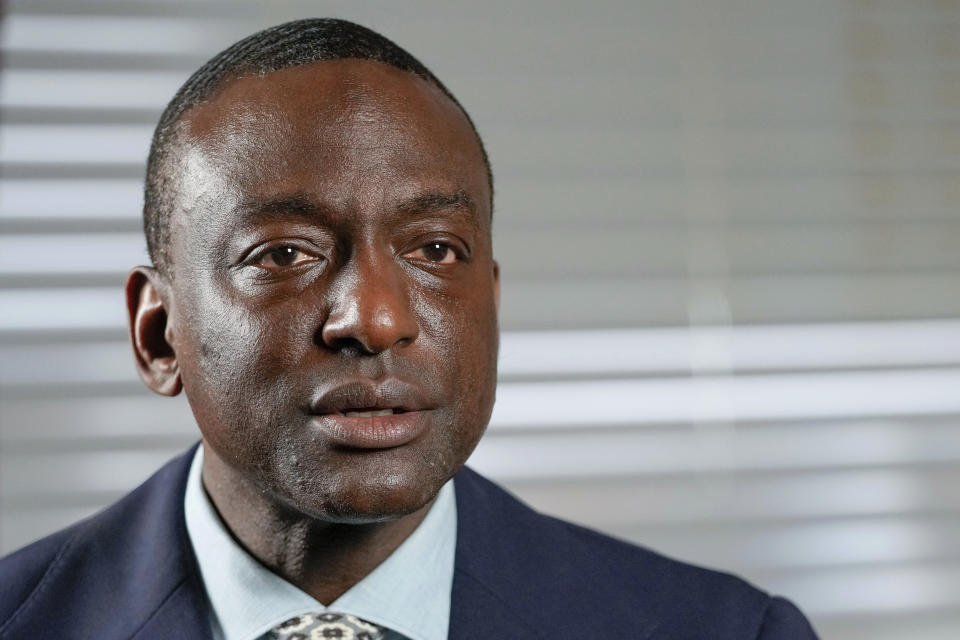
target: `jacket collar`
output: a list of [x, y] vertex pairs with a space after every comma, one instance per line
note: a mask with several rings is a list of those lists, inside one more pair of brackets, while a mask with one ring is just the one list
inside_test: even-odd
[[[149, 501], [140, 512], [141, 520], [132, 536], [132, 549], [141, 549], [131, 560], [138, 563], [129, 573], [129, 580], [142, 583], [151, 593], [143, 600], [159, 604], [130, 639], [190, 638], [211, 639], [206, 593], [188, 537], [183, 507], [183, 497], [190, 463], [196, 450], [195, 445], [185, 454], [172, 461], [152, 478], [145, 486], [149, 493]], [[132, 597], [135, 591], [126, 589], [120, 593]], [[125, 611], [124, 604], [117, 603], [115, 611]]]
[[[67, 624], [76, 635], [139, 640], [173, 638], [211, 638], [206, 594], [187, 533], [183, 504], [189, 466], [196, 448], [191, 448], [114, 506], [76, 527], [31, 597], [4, 632], [15, 635], [19, 631], [39, 637], [55, 637]], [[583, 623], [596, 615], [582, 616], [583, 606], [603, 606], [612, 619], [631, 620], [631, 637], [650, 638], [656, 621], [637, 607], [637, 602], [613, 586], [605, 588], [603, 576], [617, 573], [617, 568], [584, 551], [583, 537], [570, 534], [573, 527], [533, 512], [499, 488], [465, 467], [455, 478], [458, 526], [450, 615], [449, 637], [458, 639], [501, 637], [549, 638], [561, 629], [586, 632], [585, 637], [596, 636]], [[111, 602], [108, 611], [101, 604]]]
[[[591, 545], [590, 536], [600, 536], [535, 512], [492, 483], [465, 467], [455, 478], [458, 509], [458, 534], [451, 607], [450, 638], [460, 639], [502, 637], [546, 638], [565, 637], [599, 637], [604, 635], [605, 619], [616, 629], [629, 624], [629, 636], [640, 640], [652, 637], [659, 621], [640, 605], [635, 594], [627, 594], [614, 577], [622, 570], [610, 556], [601, 554]], [[602, 608], [604, 616], [597, 616], [597, 608]]]

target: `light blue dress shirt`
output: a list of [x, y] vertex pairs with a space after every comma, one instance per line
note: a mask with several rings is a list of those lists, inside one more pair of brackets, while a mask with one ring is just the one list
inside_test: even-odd
[[302, 614], [329, 611], [351, 614], [390, 629], [388, 639], [407, 638], [411, 640], [447, 640], [456, 540], [456, 504], [452, 480], [444, 485], [426, 517], [412, 534], [376, 569], [327, 607], [264, 567], [233, 540], [202, 486], [201, 474], [203, 449], [201, 444], [192, 462], [184, 502], [187, 529], [211, 605], [211, 624], [214, 640], [256, 640], [284, 621]]

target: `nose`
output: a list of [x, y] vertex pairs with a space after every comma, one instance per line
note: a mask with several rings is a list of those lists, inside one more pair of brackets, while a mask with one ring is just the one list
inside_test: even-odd
[[374, 355], [395, 347], [411, 343], [418, 337], [419, 327], [402, 274], [391, 258], [378, 259], [358, 253], [354, 255], [334, 280], [327, 292], [330, 311], [319, 331], [320, 342], [332, 350], [355, 349], [364, 354]]

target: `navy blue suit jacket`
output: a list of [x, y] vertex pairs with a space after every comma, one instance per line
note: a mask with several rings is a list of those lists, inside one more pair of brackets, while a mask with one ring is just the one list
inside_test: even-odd
[[[807, 639], [816, 637], [802, 614], [788, 601], [767, 595], [735, 577], [687, 565], [563, 521], [538, 514], [468, 468], [456, 475], [458, 531], [449, 633], [452, 639], [489, 638], [746, 639]], [[107, 510], [0, 560], [0, 638], [115, 639], [209, 639], [208, 603], [184, 522], [183, 498], [192, 452], [173, 460], [137, 489]]]

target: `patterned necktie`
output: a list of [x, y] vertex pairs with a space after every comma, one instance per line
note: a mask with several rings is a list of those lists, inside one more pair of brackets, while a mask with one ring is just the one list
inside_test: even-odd
[[385, 629], [356, 617], [348, 614], [327, 612], [320, 614], [309, 614], [289, 619], [270, 631], [266, 638], [281, 640], [321, 640], [330, 639], [353, 640], [380, 640], [384, 638]]

